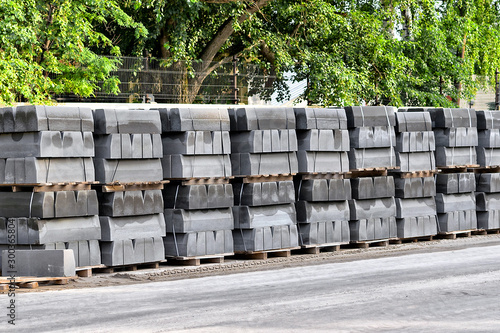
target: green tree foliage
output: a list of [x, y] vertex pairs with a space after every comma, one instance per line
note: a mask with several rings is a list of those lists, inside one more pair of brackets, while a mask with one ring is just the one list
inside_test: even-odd
[[103, 88], [112, 93], [118, 90], [117, 79], [109, 75], [116, 67], [117, 62], [98, 54], [119, 54], [119, 50], [108, 37], [97, 31], [95, 27], [113, 22], [118, 26], [132, 28], [134, 38], [146, 36], [147, 31], [142, 25], [134, 22], [113, 0], [56, 0], [51, 1], [37, 0], [0, 0], [0, 74], [0, 104], [10, 104], [17, 101], [26, 101], [32, 103], [49, 102], [52, 94], [67, 93], [74, 93], [81, 96], [90, 96], [99, 87], [95, 84], [99, 81], [104, 82]]
[[123, 38], [121, 45], [130, 54], [146, 53], [166, 60], [168, 64], [181, 64], [175, 69], [187, 72], [178, 92], [181, 102], [192, 102], [205, 77], [236, 55], [248, 62], [259, 64], [279, 79], [270, 83], [285, 96], [286, 88], [283, 84], [283, 73], [292, 72], [296, 80], [307, 79], [308, 84], [303, 99], [315, 104], [332, 105], [344, 105], [362, 103], [374, 104], [451, 106], [462, 98], [471, 99], [479, 88], [492, 83], [493, 73], [500, 63], [500, 9], [498, 0], [459, 0], [441, 1], [419, 0], [257, 0], [252, 1], [220, 0], [139, 0], [124, 2], [124, 9], [148, 28], [150, 34], [144, 42], [133, 44]]

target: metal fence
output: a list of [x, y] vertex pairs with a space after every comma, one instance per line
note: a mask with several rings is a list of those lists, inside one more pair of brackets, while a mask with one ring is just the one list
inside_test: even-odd
[[[60, 102], [97, 102], [120, 103], [142, 102], [147, 98], [152, 97], [156, 103], [184, 103], [188, 101], [192, 103], [219, 104], [248, 103], [248, 97], [257, 96], [264, 100], [268, 100], [273, 92], [272, 85], [275, 78], [269, 71], [257, 65], [245, 63], [236, 59], [232, 62], [226, 63], [209, 73], [203, 82], [199, 90], [193, 92], [193, 78], [200, 73], [201, 64], [176, 63], [167, 65], [165, 61], [149, 58], [119, 57], [121, 64], [110, 74], [119, 78], [120, 82], [119, 86], [120, 92], [116, 95], [97, 90], [94, 97], [84, 98], [71, 94], [57, 95], [56, 99]], [[102, 81], [97, 84], [102, 89]]]

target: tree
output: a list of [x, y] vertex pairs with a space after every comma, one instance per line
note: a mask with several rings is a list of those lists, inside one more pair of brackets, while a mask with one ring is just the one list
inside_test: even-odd
[[35, 0], [0, 0], [0, 14], [2, 18], [0, 22], [0, 104], [10, 104], [16, 101], [26, 101], [32, 103], [50, 102], [52, 94], [73, 93], [82, 96], [90, 96], [98, 89], [97, 82], [101, 81], [105, 90], [112, 93], [118, 91], [118, 80], [110, 76], [110, 72], [116, 68], [117, 60], [100, 55], [96, 51], [106, 54], [119, 54], [119, 50], [103, 33], [97, 32], [94, 26], [112, 21], [117, 25], [133, 29], [136, 38], [145, 37], [147, 32], [143, 25], [134, 22], [114, 1], [104, 0], [57, 0], [53, 1]]

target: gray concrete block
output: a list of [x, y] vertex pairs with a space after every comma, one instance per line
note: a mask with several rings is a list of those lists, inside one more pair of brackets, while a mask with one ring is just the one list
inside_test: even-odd
[[261, 107], [257, 108], [253, 107], [241, 107], [243, 108], [228, 109], [231, 122], [231, 130], [234, 131], [264, 130], [269, 129], [294, 129], [296, 124], [294, 111], [293, 108], [275, 107]]
[[469, 147], [478, 145], [478, 133], [476, 127], [456, 127], [452, 128], [443, 128], [445, 129], [438, 128], [434, 129], [435, 142], [436, 146], [441, 147]]
[[498, 112], [492, 111], [476, 111], [477, 123], [477, 128], [480, 130], [484, 130], [499, 129], [500, 127], [500, 115]]
[[416, 198], [406, 199], [396, 198], [396, 218], [400, 219], [404, 218], [436, 215], [436, 202], [434, 197], [429, 197], [425, 198]]
[[99, 218], [101, 229], [101, 241], [110, 241], [132, 239], [154, 237], [164, 236], [166, 231], [165, 220], [163, 214], [151, 214], [153, 215], [117, 217], [101, 216]]
[[234, 228], [236, 229], [241, 228], [248, 229], [280, 225], [290, 225], [296, 223], [296, 212], [294, 204], [284, 204], [286, 205], [264, 206], [259, 207], [239, 206], [233, 207], [234, 223]]
[[346, 113], [348, 126], [350, 128], [362, 127], [381, 126], [395, 126], [395, 109], [391, 106], [352, 106], [348, 107], [344, 107]]
[[438, 232], [445, 232], [465, 230], [476, 229], [477, 227], [477, 223], [476, 214], [475, 210], [471, 210], [467, 211], [456, 211], [438, 214]]
[[7, 244], [7, 224], [9, 220], [15, 231], [17, 244], [33, 245], [60, 242], [65, 242], [85, 240], [98, 240], [101, 236], [101, 231], [98, 216], [90, 216], [88, 217], [78, 217], [51, 219], [25, 218], [21, 217], [6, 219], [4, 218], [0, 219], [0, 243]]
[[474, 173], [456, 173], [452, 174], [436, 174], [436, 184], [437, 192], [447, 194], [464, 193], [473, 192], [476, 190], [476, 186], [475, 177]]
[[475, 193], [476, 199], [476, 210], [479, 211], [489, 211], [500, 210], [500, 193], [491, 193], [477, 192]]
[[[52, 277], [65, 277], [76, 276], [74, 255], [71, 250], [16, 250], [15, 257], [15, 276]], [[8, 261], [8, 251], [4, 250], [2, 254], [2, 276], [10, 276], [9, 272], [13, 270]]]
[[13, 108], [0, 108], [0, 118], [3, 118], [3, 128], [0, 127], [3, 133], [16, 132], [60, 131], [64, 131], [93, 132], [93, 121], [90, 108], [69, 107], [53, 106], [27, 105]]
[[477, 227], [480, 229], [491, 230], [500, 228], [500, 211], [498, 210], [491, 210], [487, 211], [477, 211]]
[[94, 144], [93, 137], [91, 132], [70, 132], [48, 131], [41, 131], [39, 132], [16, 133], [0, 134], [0, 146], [2, 146], [0, 153], [0, 158], [21, 157], [94, 157]]
[[234, 202], [233, 185], [229, 184], [192, 185], [187, 186], [168, 184], [163, 190], [166, 208], [178, 208], [191, 210], [196, 209], [207, 209], [232, 207]]
[[435, 196], [436, 192], [436, 182], [434, 177], [418, 177], [416, 178], [394, 178], [395, 186], [395, 196], [399, 198], [414, 198], [431, 197]]
[[254, 183], [246, 183], [234, 184], [235, 200], [235, 205], [260, 206], [283, 204], [286, 204], [295, 202], [295, 194], [293, 181], [280, 181], [276, 182]]
[[95, 156], [99, 158], [112, 159], [153, 158], [159, 158], [163, 157], [163, 151], [160, 134], [125, 134], [115, 133], [113, 134], [95, 135]]
[[301, 180], [296, 183], [298, 200], [301, 200], [314, 202], [329, 201], [329, 183], [327, 179], [315, 179], [313, 180]]
[[402, 153], [396, 152], [396, 162], [399, 167], [401, 172], [429, 171], [436, 170], [436, 165], [435, 154], [432, 152], [420, 152]]
[[139, 182], [158, 181], [163, 179], [162, 172], [161, 159], [122, 159], [118, 160], [95, 158], [94, 161], [96, 180], [102, 183], [125, 182]]
[[375, 126], [373, 127], [359, 127], [349, 130], [350, 144], [352, 148], [374, 148], [391, 147], [396, 146], [396, 138], [393, 126]]
[[350, 144], [349, 131], [337, 129], [335, 130], [321, 130], [314, 129], [310, 130], [297, 131], [298, 148], [299, 150], [312, 151], [349, 151]]
[[477, 127], [477, 118], [476, 113], [474, 109], [458, 108], [431, 108], [427, 110], [430, 114], [433, 128], [442, 128], [465, 127]]
[[161, 114], [163, 132], [206, 131], [229, 131], [230, 127], [230, 122], [227, 108], [223, 107], [207, 108], [209, 107], [197, 108], [193, 108], [184, 107], [180, 108], [160, 109], [159, 110]]
[[393, 197], [395, 194], [395, 189], [394, 178], [391, 176], [380, 176], [376, 177], [366, 177], [354, 178], [350, 181], [352, 188], [352, 198], [357, 199], [371, 199], [389, 197]]
[[396, 206], [394, 198], [382, 198], [380, 199], [357, 200], [355, 199], [349, 200], [350, 220], [358, 220], [374, 218], [379, 218], [396, 217]]
[[237, 176], [254, 175], [286, 174], [298, 172], [298, 162], [295, 152], [288, 153], [269, 153], [263, 154], [235, 153], [231, 154], [231, 161], [233, 168], [233, 175]]
[[233, 231], [234, 247], [234, 251], [237, 252], [260, 251], [265, 250], [264, 245], [264, 238], [263, 236], [264, 232], [264, 228], [257, 228], [255, 229], [237, 229]]
[[364, 219], [349, 222], [350, 232], [350, 237], [351, 241], [366, 241], [382, 239], [388, 239], [390, 235], [391, 224], [395, 224], [395, 217], [385, 219], [379, 218]]
[[0, 183], [11, 184], [31, 184], [56, 182], [74, 182], [95, 181], [95, 176], [92, 162], [92, 158], [41, 158], [27, 157], [25, 158], [11, 158], [0, 160]]
[[411, 132], [432, 131], [432, 124], [429, 112], [396, 112], [396, 123], [395, 125], [396, 131], [400, 133], [405, 132]]
[[388, 148], [372, 148], [368, 149], [360, 148], [352, 148], [349, 152], [348, 156], [349, 162], [349, 168], [352, 169], [375, 168], [380, 167], [392, 167], [397, 165], [396, 155], [393, 147]]
[[435, 198], [436, 202], [436, 209], [438, 213], [445, 213], [454, 211], [475, 210], [476, 208], [476, 203], [474, 193], [453, 194], [449, 194], [437, 193]]
[[155, 134], [161, 134], [161, 124], [159, 112], [158, 110], [145, 110], [113, 109], [95, 109], [93, 112], [95, 127], [94, 132], [97, 134], [106, 134], [119, 133], [123, 134], [130, 133], [138, 134], [142, 133]]
[[499, 148], [500, 146], [500, 129], [498, 128], [494, 128], [496, 129], [482, 130], [478, 131], [478, 144], [476, 144], [480, 147], [487, 148]]
[[476, 151], [475, 147], [436, 147], [436, 153], [435, 151], [436, 159], [436, 164], [438, 167], [445, 166], [458, 166], [473, 165], [477, 164], [477, 158]]
[[298, 165], [298, 171], [308, 173], [316, 172], [325, 173], [323, 172], [329, 173], [327, 172], [340, 173], [347, 172], [349, 168], [349, 160], [348, 156], [346, 152], [330, 152], [308, 151], [299, 150], [297, 153]]
[[297, 201], [295, 205], [298, 223], [309, 223], [324, 222], [338, 220], [349, 220], [349, 208], [348, 201], [330, 202], [317, 202]]
[[478, 192], [482, 192], [491, 193], [500, 192], [500, 174], [496, 173], [483, 173], [479, 174], [476, 174], [476, 184], [477, 190]]
[[143, 191], [131, 191], [99, 193], [99, 215], [104, 216], [120, 217], [130, 215], [146, 215], [163, 213], [163, 198], [161, 190], [145, 190]]
[[424, 132], [406, 132], [398, 133], [396, 140], [396, 151], [401, 153], [420, 152], [426, 152], [435, 151], [435, 147], [436, 145], [435, 141], [434, 132], [430, 131]]
[[477, 163], [481, 166], [496, 166], [500, 165], [500, 148], [489, 148], [477, 147]]
[[231, 154], [231, 161], [230, 159], [228, 155], [196, 155], [192, 156], [184, 155], [166, 155], [161, 161], [163, 169], [163, 179], [176, 178], [185, 178], [208, 177], [228, 177], [232, 175], [232, 169], [231, 162], [235, 154]]
[[347, 118], [345, 112], [345, 110], [341, 109], [309, 108], [294, 108], [296, 119], [296, 125], [297, 129], [347, 129]]
[[189, 155], [206, 155], [229, 154], [231, 151], [231, 145], [228, 131], [189, 131], [185, 132], [170, 132], [162, 136], [163, 153], [166, 155], [178, 154]]
[[226, 230], [230, 230], [234, 229], [234, 224], [233, 213], [230, 207], [225, 209], [186, 210], [182, 209], [165, 209], [164, 214], [166, 228], [167, 232], [178, 233], [185, 233], [203, 231]]

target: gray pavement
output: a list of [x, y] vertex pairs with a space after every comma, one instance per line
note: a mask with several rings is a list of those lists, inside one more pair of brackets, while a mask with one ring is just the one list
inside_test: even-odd
[[[324, 332], [498, 332], [500, 328], [500, 249], [499, 243], [457, 250], [403, 255], [371, 259], [218, 276], [130, 285], [18, 294], [16, 298], [17, 316], [15, 331], [8, 325], [5, 314], [0, 325], [0, 331], [11, 332], [21, 331], [28, 332], [56, 331], [63, 332], [161, 332], [182, 331], [205, 332], [301, 332], [305, 331]], [[7, 311], [8, 297], [0, 294], [1, 311]]]

